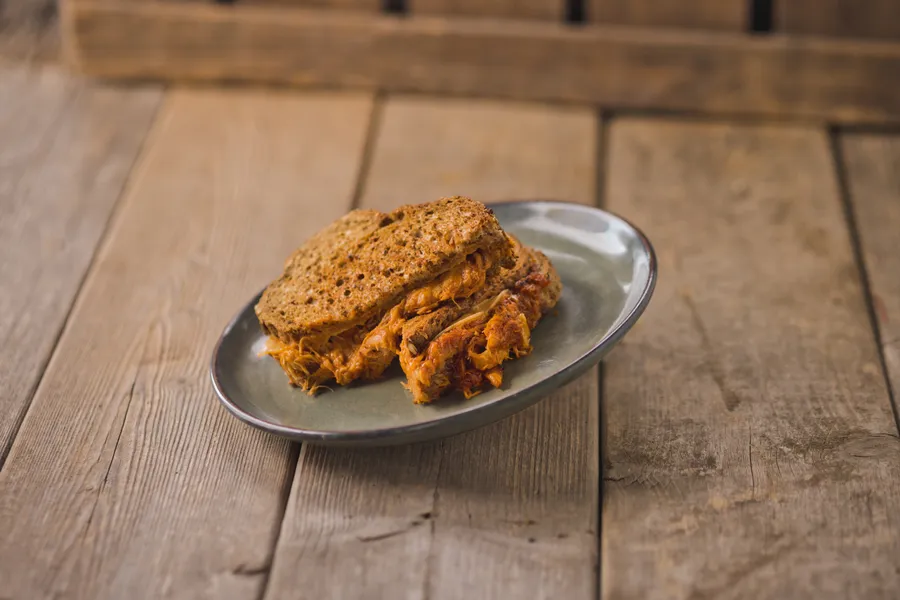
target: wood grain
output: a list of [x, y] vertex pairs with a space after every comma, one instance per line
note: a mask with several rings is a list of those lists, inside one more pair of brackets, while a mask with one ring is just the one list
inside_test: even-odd
[[461, 15], [487, 17], [501, 17], [517, 19], [537, 19], [561, 21], [565, 18], [566, 0], [409, 0], [410, 11], [414, 14], [425, 14], [449, 16], [456, 16]]
[[825, 131], [809, 128], [625, 120], [613, 123], [609, 139], [608, 206], [642, 226], [658, 248], [661, 276], [655, 297], [641, 322], [608, 359], [604, 380], [607, 440], [602, 542], [602, 591], [605, 598], [891, 598], [900, 584], [900, 521], [900, 446], [846, 227]]
[[[312, 596], [410, 598], [534, 597], [593, 598], [595, 593], [596, 525], [598, 498], [598, 406], [596, 370], [526, 411], [482, 429], [439, 442], [384, 450], [344, 451], [307, 447], [302, 450], [275, 557], [267, 599], [294, 597], [298, 588]], [[387, 102], [362, 200], [363, 206], [386, 209], [404, 202], [420, 202], [448, 193], [466, 193], [485, 201], [535, 194], [554, 196], [559, 162], [571, 162], [574, 179], [558, 186], [559, 193], [584, 202], [593, 200], [596, 122], [592, 112], [479, 102], [400, 99]], [[497, 158], [494, 164], [485, 164], [488, 153]], [[442, 187], [441, 173], [453, 176]]]
[[883, 354], [896, 404], [900, 391], [900, 255], [897, 250], [900, 228], [900, 135], [848, 134], [840, 138], [851, 200], [870, 286], [875, 317], [879, 328]]
[[73, 302], [155, 112], [160, 96], [159, 90], [147, 87], [129, 90], [86, 86], [53, 68], [34, 69], [24, 66], [0, 66], [0, 201], [0, 362], [0, 379], [4, 384], [0, 399], [0, 466], [5, 458]]
[[775, 3], [778, 29], [793, 34], [807, 34], [847, 37], [900, 39], [900, 5], [894, 0], [788, 0]]
[[589, 22], [649, 27], [671, 27], [739, 31], [743, 31], [749, 14], [749, 9], [745, 0], [691, 0], [687, 2], [680, 0], [588, 0], [587, 7]]
[[169, 80], [237, 80], [358, 87], [371, 89], [477, 95], [521, 99], [590, 102], [613, 108], [645, 108], [726, 114], [735, 113], [823, 119], [840, 122], [876, 122], [900, 119], [900, 84], [894, 75], [900, 71], [900, 45], [797, 39], [774, 36], [756, 38], [712, 32], [652, 31], [623, 27], [570, 27], [554, 23], [484, 19], [409, 17], [403, 18], [296, 9], [291, 11], [251, 7], [174, 6], [151, 2], [129, 5], [80, 0], [64, 25], [71, 48], [70, 60], [86, 73], [103, 77], [154, 78]]
[[263, 92], [175, 91], [168, 96], [109, 239], [90, 274], [0, 477], [0, 576], [4, 595], [17, 598], [60, 596], [79, 598], [257, 598], [268, 566], [291, 468], [288, 443], [244, 426], [218, 406], [208, 380], [207, 367], [212, 346], [226, 321], [263, 285], [277, 274], [285, 256], [307, 236], [344, 212], [351, 202], [371, 105], [369, 97], [330, 94], [294, 96]]

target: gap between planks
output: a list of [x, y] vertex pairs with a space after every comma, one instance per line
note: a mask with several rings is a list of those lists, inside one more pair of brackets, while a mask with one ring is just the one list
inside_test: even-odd
[[[36, 598], [57, 593], [99, 598], [156, 595], [255, 597], [259, 592], [280, 524], [272, 519], [283, 502], [292, 456], [287, 443], [240, 424], [217, 405], [207, 379], [208, 349], [228, 318], [267, 279], [301, 239], [348, 210], [371, 107], [369, 96], [349, 94], [285, 94], [268, 91], [171, 91], [154, 125], [159, 128], [136, 170], [134, 181], [93, 267], [0, 476], [0, 577], [8, 594]], [[307, 199], [330, 198], [316, 210], [298, 210], [296, 190], [301, 187]]]
[[[365, 190], [365, 182], [371, 166], [375, 142], [380, 131], [385, 101], [385, 93], [375, 93], [372, 98], [371, 107], [358, 168], [351, 200], [348, 211], [360, 208], [360, 202]], [[288, 472], [282, 492], [282, 500], [277, 515], [277, 531], [271, 546], [270, 555], [265, 568], [264, 579], [259, 591], [258, 598], [262, 600], [266, 597], [270, 584], [273, 562], [284, 525], [284, 521], [294, 483], [297, 473], [299, 461], [306, 446], [301, 442], [293, 442], [291, 446], [291, 455]]]
[[661, 273], [656, 296], [641, 321], [606, 360], [604, 379], [609, 461], [602, 533], [602, 595], [612, 600], [629, 598], [770, 597], [817, 598], [850, 595], [887, 598], [898, 585], [896, 515], [900, 493], [900, 442], [873, 341], [857, 271], [833, 175], [827, 135], [822, 129], [623, 119], [612, 122], [607, 206], [636, 220], [656, 244]]
[[[89, 86], [55, 68], [0, 64], [0, 93], [6, 101], [0, 109], [0, 138], [11, 140], [0, 152], [0, 229], [5, 260], [0, 269], [5, 285], [0, 291], [0, 303], [5, 305], [6, 320], [0, 316], [0, 332], [6, 353], [0, 372], [7, 383], [0, 405], [0, 471], [48, 367], [101, 244], [111, 226], [111, 220], [159, 104], [160, 89], [153, 87], [120, 90], [103, 86]], [[26, 345], [31, 351], [20, 352]]]
[[365, 192], [365, 184], [371, 165], [374, 145], [380, 130], [386, 94], [379, 92], [374, 94], [371, 111], [367, 127], [360, 165], [356, 180], [350, 210], [358, 209], [362, 198]]
[[896, 201], [900, 194], [900, 131], [878, 133], [854, 131], [841, 133], [840, 144], [851, 205], [870, 287], [872, 315], [875, 319], [882, 353], [896, 411], [900, 400], [900, 320], [900, 264], [897, 252], [897, 233], [900, 229], [900, 204]]
[[[835, 177], [852, 247], [854, 257], [860, 276], [861, 287], [865, 299], [869, 321], [878, 352], [879, 362], [889, 396], [896, 426], [900, 432], [900, 411], [898, 411], [896, 391], [893, 387], [891, 374], [885, 353], [885, 344], [876, 308], [876, 297], [873, 291], [872, 283], [863, 248], [858, 220], [855, 213], [854, 202], [850, 188], [848, 169], [840, 138], [840, 130], [832, 127], [829, 131], [829, 142], [834, 165]], [[885, 197], [884, 202], [891, 201]]]
[[[606, 470], [605, 463], [607, 451], [606, 445], [607, 441], [604, 384], [605, 361], [601, 361], [597, 367], [598, 411], [598, 496], [596, 521], [597, 528], [596, 581], [593, 597], [597, 599], [601, 598], [602, 563], [603, 559], [601, 542], [603, 527], [602, 515], [605, 498], [605, 492]], [[610, 128], [613, 118], [611, 111], [599, 109], [595, 111], [597, 122], [596, 130], [597, 150], [596, 154], [595, 191], [595, 206], [607, 211], [606, 187], [610, 153], [609, 140]]]

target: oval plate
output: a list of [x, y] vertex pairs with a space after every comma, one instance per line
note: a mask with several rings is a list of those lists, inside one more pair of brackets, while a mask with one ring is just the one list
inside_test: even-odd
[[272, 433], [315, 444], [353, 446], [379, 446], [424, 441], [450, 436], [500, 420], [526, 408], [594, 366], [637, 321], [650, 300], [655, 285], [657, 265], [651, 244], [639, 230], [620, 218], [599, 209], [562, 202], [524, 201], [490, 205], [503, 228], [526, 244], [546, 252], [561, 277], [564, 289], [557, 307], [540, 321], [532, 333], [532, 354], [504, 364], [503, 385], [466, 400], [456, 391], [428, 405], [415, 405], [401, 383], [406, 380], [396, 361], [380, 381], [337, 387], [313, 397], [289, 385], [286, 375], [272, 358], [258, 355], [266, 342], [253, 309], [259, 295], [249, 302], [225, 329], [214, 351], [210, 367], [213, 386], [223, 405], [240, 420]]

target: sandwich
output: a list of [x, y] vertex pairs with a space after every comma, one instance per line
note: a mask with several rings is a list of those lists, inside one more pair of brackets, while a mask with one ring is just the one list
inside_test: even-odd
[[502, 363], [531, 352], [530, 333], [541, 318], [557, 303], [563, 287], [548, 257], [504, 232], [493, 213], [481, 203], [459, 196], [416, 205], [406, 205], [390, 213], [355, 209], [313, 236], [286, 260], [281, 276], [267, 286], [254, 309], [267, 338], [265, 353], [277, 361], [292, 384], [312, 394], [329, 385], [379, 379], [394, 360], [398, 358], [414, 403], [427, 403], [457, 389], [470, 399], [488, 384], [498, 388], [503, 382]]

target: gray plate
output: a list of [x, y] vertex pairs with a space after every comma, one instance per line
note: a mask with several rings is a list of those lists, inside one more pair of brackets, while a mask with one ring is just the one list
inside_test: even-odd
[[240, 420], [270, 432], [311, 443], [351, 446], [377, 446], [424, 441], [453, 435], [491, 423], [525, 409], [595, 365], [636, 322], [652, 296], [657, 268], [652, 246], [643, 234], [624, 220], [598, 209], [561, 202], [515, 202], [491, 205], [503, 228], [525, 243], [546, 252], [560, 274], [565, 289], [556, 309], [539, 322], [532, 334], [533, 351], [529, 356], [505, 363], [503, 385], [466, 400], [459, 394], [448, 395], [429, 405], [415, 405], [401, 383], [405, 378], [395, 362], [382, 381], [335, 388], [312, 397], [289, 385], [285, 375], [273, 358], [257, 356], [265, 342], [253, 309], [258, 296], [245, 306], [225, 329], [215, 349], [210, 368], [214, 388], [223, 405]]

